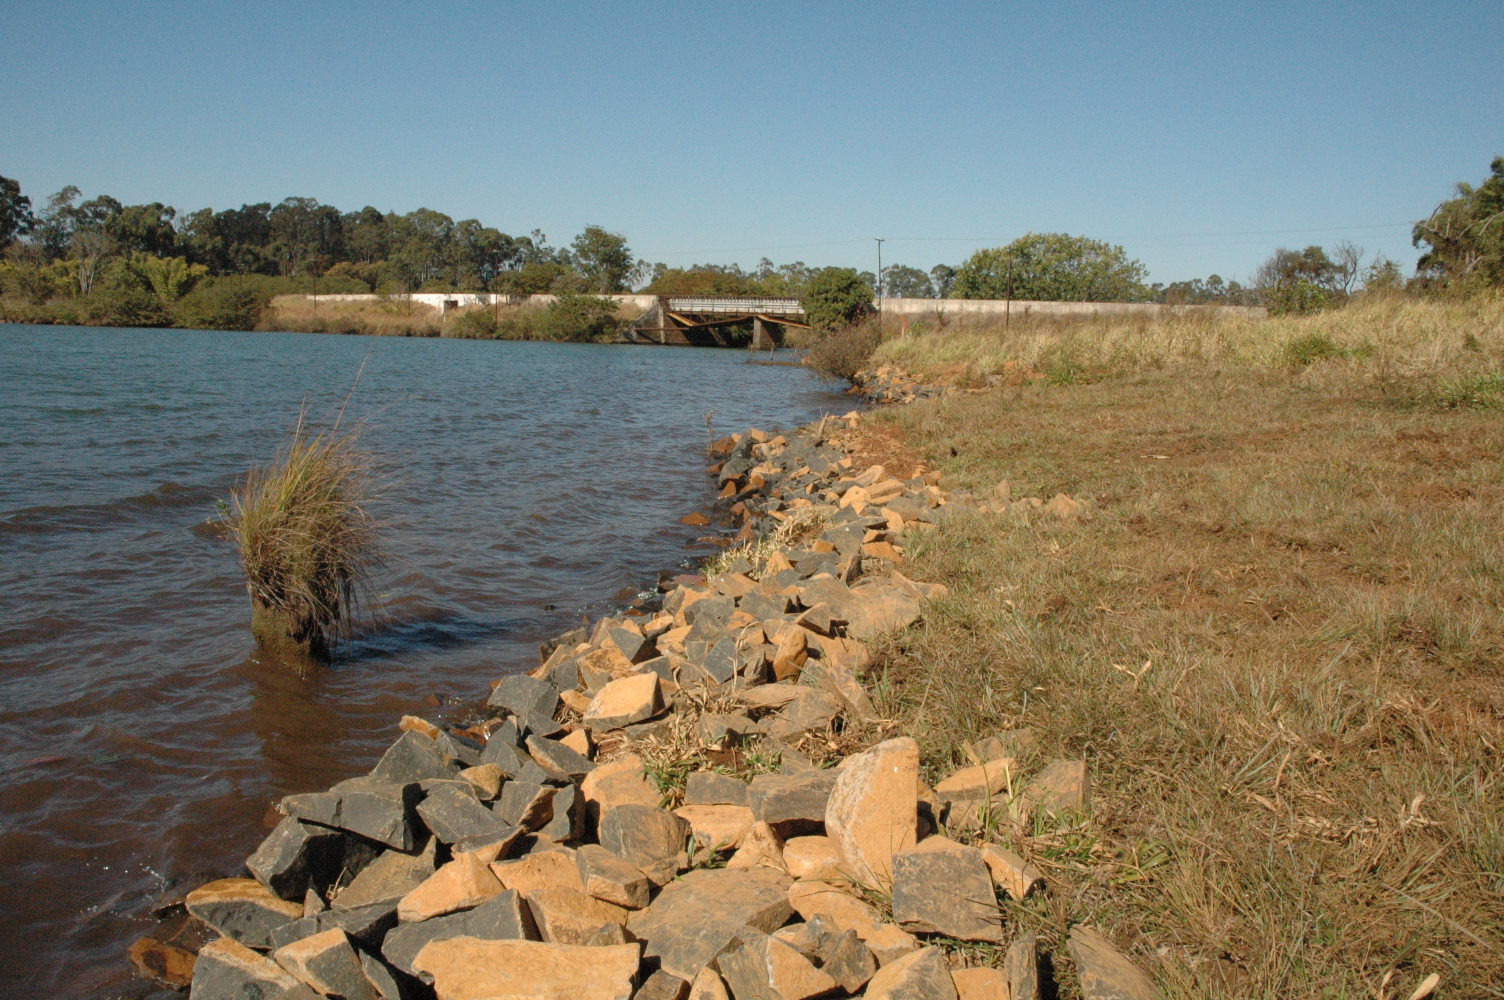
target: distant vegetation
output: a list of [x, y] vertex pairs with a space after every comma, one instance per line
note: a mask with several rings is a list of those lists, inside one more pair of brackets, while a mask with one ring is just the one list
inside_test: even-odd
[[[367, 206], [349, 213], [307, 197], [182, 213], [161, 202], [127, 205], [106, 194], [85, 200], [78, 187], [66, 186], [37, 209], [16, 181], [0, 176], [0, 321], [251, 329], [268, 322], [267, 306], [274, 296], [290, 294], [376, 293], [395, 297], [421, 291], [598, 295], [638, 288], [653, 294], [803, 297], [833, 269], [762, 259], [754, 269], [707, 264], [675, 269], [636, 258], [624, 236], [589, 225], [565, 247], [551, 246], [541, 230], [515, 237], [473, 219], [459, 220], [425, 207], [401, 215]], [[1422, 251], [1416, 276], [1407, 279], [1393, 260], [1371, 259], [1353, 244], [1275, 251], [1246, 285], [1217, 275], [1165, 284], [1145, 284], [1146, 268], [1117, 245], [1066, 233], [1028, 233], [1006, 246], [981, 250], [957, 266], [940, 263], [926, 271], [903, 264], [849, 274], [887, 297], [1006, 298], [1268, 306], [1275, 313], [1307, 313], [1342, 303], [1358, 289], [1451, 289], [1499, 286], [1504, 277], [1504, 158], [1497, 158], [1487, 179], [1476, 188], [1466, 183], [1414, 228], [1413, 241]], [[496, 316], [495, 332], [481, 319], [466, 321], [465, 334], [556, 336], [558, 315], [518, 331]], [[609, 324], [600, 316], [568, 328], [570, 338], [597, 338]]]

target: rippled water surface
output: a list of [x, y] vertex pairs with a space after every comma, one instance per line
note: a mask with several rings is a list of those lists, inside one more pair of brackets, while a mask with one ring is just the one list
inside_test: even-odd
[[[150, 925], [144, 912], [155, 897], [213, 874], [231, 874], [263, 836], [268, 805], [286, 792], [318, 788], [371, 766], [406, 711], [439, 718], [482, 696], [489, 679], [536, 664], [536, 645], [707, 551], [678, 519], [713, 502], [703, 455], [710, 420], [716, 435], [749, 426], [793, 426], [848, 404], [800, 368], [747, 365], [742, 351], [0, 325], [0, 865], [9, 898], [0, 908], [0, 996], [132, 996], [124, 948]], [[391, 476], [382, 514], [387, 561], [377, 580], [386, 626], [352, 645], [333, 667], [305, 678], [259, 656], [248, 634], [249, 606], [231, 549], [205, 525], [248, 467], [275, 454], [305, 400], [314, 421], [331, 419], [365, 364], [346, 418], [367, 421], [364, 442]]]

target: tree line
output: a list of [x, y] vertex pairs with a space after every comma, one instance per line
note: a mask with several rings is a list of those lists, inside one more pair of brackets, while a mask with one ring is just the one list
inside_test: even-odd
[[877, 273], [760, 261], [755, 268], [706, 264], [677, 269], [637, 259], [624, 236], [591, 224], [565, 246], [552, 246], [540, 230], [516, 237], [473, 219], [458, 220], [428, 207], [399, 215], [369, 206], [347, 213], [307, 196], [183, 214], [162, 202], [128, 205], [106, 194], [86, 199], [76, 186], [66, 186], [36, 208], [14, 179], [0, 177], [0, 300], [31, 306], [31, 315], [56, 321], [159, 325], [244, 321], [243, 308], [281, 292], [368, 292], [398, 294], [429, 290], [469, 292], [599, 294], [638, 288], [653, 294], [802, 297], [819, 275], [838, 270], [884, 296], [1265, 305], [1277, 312], [1307, 311], [1342, 302], [1358, 288], [1499, 286], [1504, 283], [1504, 157], [1499, 157], [1482, 185], [1458, 184], [1457, 192], [1413, 228], [1412, 241], [1422, 252], [1415, 277], [1406, 279], [1396, 263], [1381, 256], [1365, 263], [1363, 250], [1349, 243], [1276, 250], [1245, 285], [1218, 275], [1167, 284], [1146, 283], [1147, 269], [1116, 244], [1063, 233], [1029, 233], [1002, 247], [979, 250], [960, 264], [920, 268], [895, 263]]

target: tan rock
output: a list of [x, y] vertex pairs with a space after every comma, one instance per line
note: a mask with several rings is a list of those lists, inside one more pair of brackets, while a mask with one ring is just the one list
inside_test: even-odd
[[839, 612], [846, 619], [848, 634], [859, 640], [871, 640], [887, 633], [904, 628], [916, 621], [920, 615], [919, 599], [912, 589], [887, 580], [869, 580], [852, 588], [848, 599], [843, 602]]
[[431, 978], [439, 1000], [630, 1000], [639, 964], [639, 945], [633, 944], [594, 947], [511, 940], [482, 940], [471, 937], [456, 937], [427, 943], [414, 959], [414, 968]]
[[587, 805], [590, 827], [598, 826], [601, 817], [620, 805], [635, 804], [657, 807], [662, 798], [662, 793], [648, 777], [641, 758], [634, 753], [598, 766], [581, 780], [581, 791]]
[[885, 541], [866, 542], [862, 546], [862, 554], [867, 557], [874, 558], [896, 563], [903, 563], [903, 556], [899, 549], [889, 542]]
[[779, 871], [786, 871], [782, 858], [783, 840], [771, 826], [764, 822], [755, 822], [743, 837], [740, 845], [727, 863], [728, 868], [734, 870], [745, 870], [757, 868], [769, 868]]
[[591, 696], [582, 691], [576, 689], [572, 689], [560, 693], [561, 702], [572, 711], [581, 715], [587, 710], [592, 700]]
[[581, 891], [560, 886], [551, 886], [524, 893], [542, 940], [553, 943], [580, 945], [618, 944], [627, 942], [624, 932], [628, 910], [596, 898]]
[[1011, 1000], [1007, 978], [1002, 970], [992, 968], [978, 967], [951, 971], [958, 1000]]
[[472, 907], [503, 891], [503, 886], [488, 864], [473, 854], [460, 854], [403, 897], [399, 902], [397, 910], [399, 922], [414, 922]]
[[1070, 952], [1075, 964], [1083, 1000], [1155, 1000], [1159, 995], [1146, 975], [1100, 933], [1091, 927], [1078, 925], [1071, 930], [1068, 942]]
[[1090, 805], [1090, 782], [1085, 762], [1078, 760], [1056, 760], [1049, 763], [1020, 794], [1020, 817], [1025, 819], [1040, 810], [1051, 815], [1069, 812], [1086, 812]]
[[847, 875], [863, 883], [887, 889], [892, 883], [892, 855], [913, 848], [917, 839], [918, 811], [917, 791], [919, 754], [917, 744], [912, 738], [902, 737], [884, 742], [847, 759], [838, 776], [826, 808], [825, 831], [839, 850]]
[[815, 967], [813, 963], [798, 951], [780, 940], [764, 934], [747, 936], [740, 946], [721, 955], [716, 962], [732, 993], [740, 1000], [754, 998], [769, 1000], [808, 1000], [834, 991], [838, 985], [832, 977]]
[[1000, 796], [1008, 790], [1017, 772], [1017, 761], [1009, 756], [978, 765], [962, 768], [936, 784], [933, 790], [942, 798], [983, 798]]
[[840, 877], [842, 862], [839, 850], [831, 839], [825, 836], [803, 836], [791, 838], [785, 842], [783, 850], [783, 862], [790, 875], [797, 879], [810, 880], [832, 880]]
[[738, 847], [754, 822], [753, 810], [744, 806], [726, 805], [687, 805], [673, 811], [691, 825], [697, 848], [711, 847], [717, 850]]
[[738, 691], [735, 697], [739, 703], [755, 711], [775, 711], [784, 707], [799, 697], [800, 688], [797, 684], [785, 682], [760, 685]]
[[169, 942], [149, 937], [140, 937], [128, 949], [128, 959], [139, 977], [144, 978], [171, 989], [186, 989], [191, 983], [196, 957], [194, 953]]
[[803, 629], [796, 626], [784, 630], [778, 641], [773, 661], [773, 670], [776, 681], [788, 681], [797, 679], [808, 656], [805, 636], [809, 634]]
[[1051, 515], [1062, 521], [1075, 522], [1084, 518], [1085, 506], [1082, 502], [1062, 493], [1058, 493], [1041, 508], [1043, 512]]
[[701, 970], [695, 977], [691, 984], [687, 1000], [731, 1000], [729, 993], [723, 981], [717, 972], [707, 967]]
[[981, 849], [982, 857], [987, 866], [996, 885], [1007, 893], [1012, 899], [1022, 900], [1044, 887], [1044, 875], [1014, 852], [993, 844], [986, 844]]
[[598, 845], [583, 845], [576, 853], [578, 872], [585, 892], [598, 899], [631, 909], [639, 909], [648, 905], [651, 892], [651, 883], [641, 869]]
[[800, 880], [789, 887], [789, 904], [806, 921], [822, 915], [838, 929], [854, 931], [881, 963], [886, 964], [918, 947], [912, 935], [895, 925], [884, 921], [876, 909], [835, 884], [816, 880]]
[[294, 942], [276, 950], [273, 954], [274, 960], [298, 980], [324, 996], [337, 996], [347, 1000], [380, 1000], [379, 992], [363, 972], [360, 958], [351, 944], [345, 930], [332, 929]]
[[618, 729], [643, 721], [661, 712], [664, 708], [658, 675], [652, 672], [622, 677], [607, 684], [598, 691], [583, 716], [585, 725], [595, 731]]
[[398, 726], [399, 730], [418, 732], [432, 740], [436, 740], [442, 731], [438, 726], [422, 718], [410, 715], [403, 715], [399, 721]]
[[949, 966], [942, 950], [937, 947], [928, 947], [903, 956], [879, 969], [867, 986], [865, 997], [869, 1000], [959, 1000]]
[[517, 860], [494, 862], [490, 866], [492, 872], [504, 888], [515, 890], [525, 895], [547, 888], [562, 887], [580, 891], [584, 889], [574, 852], [566, 849], [545, 852], [535, 852]]
[[654, 972], [646, 979], [633, 996], [633, 1000], [686, 1000], [690, 987], [689, 983], [662, 970]]
[[594, 752], [594, 745], [588, 730], [584, 728], [580, 728], [568, 733], [558, 741], [563, 745], [586, 758], [592, 757]]
[[488, 763], [466, 768], [460, 772], [460, 777], [476, 789], [483, 801], [491, 801], [498, 797], [502, 786], [507, 777], [505, 773], [497, 764]]
[[922, 839], [911, 852], [954, 851], [967, 851], [973, 849], [966, 845], [946, 836], [935, 834]]

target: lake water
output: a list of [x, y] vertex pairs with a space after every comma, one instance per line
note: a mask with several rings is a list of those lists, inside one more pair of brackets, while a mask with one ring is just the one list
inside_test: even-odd
[[[8, 897], [0, 909], [0, 996], [125, 997], [144, 992], [132, 979], [123, 952], [147, 928], [150, 901], [236, 869], [265, 834], [268, 805], [288, 792], [320, 788], [369, 767], [395, 735], [401, 713], [450, 719], [484, 695], [488, 680], [536, 665], [538, 642], [625, 601], [664, 571], [688, 566], [711, 549], [678, 519], [714, 503], [703, 451], [709, 438], [751, 426], [791, 426], [850, 408], [848, 400], [800, 368], [747, 365], [745, 351], [0, 325], [0, 864]], [[249, 604], [232, 549], [205, 525], [248, 467], [273, 458], [305, 401], [314, 423], [331, 420], [364, 365], [345, 418], [366, 420], [363, 442], [391, 476], [381, 513], [386, 560], [376, 583], [385, 626], [350, 646], [333, 666], [304, 677], [259, 656], [249, 635]]]

